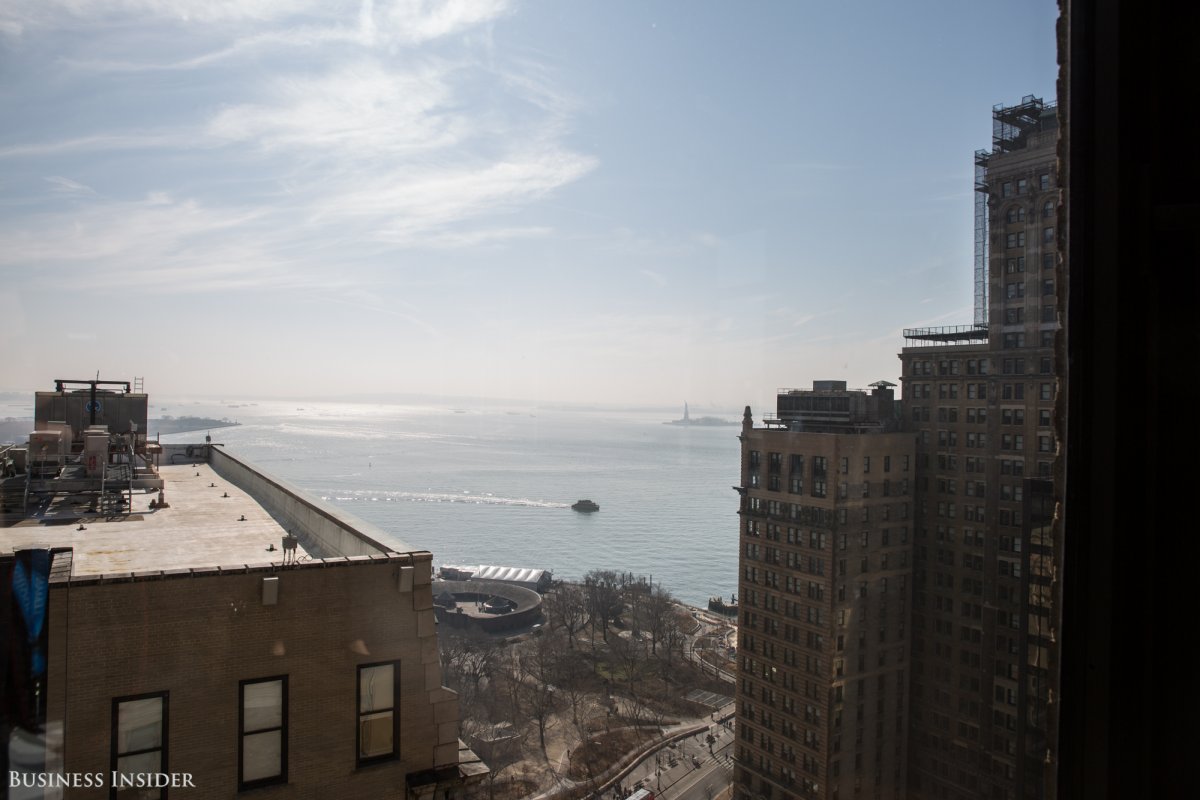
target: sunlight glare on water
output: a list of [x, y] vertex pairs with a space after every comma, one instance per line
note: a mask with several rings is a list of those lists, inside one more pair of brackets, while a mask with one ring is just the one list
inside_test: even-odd
[[[737, 584], [737, 494], [731, 489], [739, 481], [739, 427], [685, 427], [660, 424], [671, 414], [502, 408], [473, 409], [274, 401], [173, 408], [173, 414], [236, 418], [240, 426], [212, 430], [212, 436], [232, 453], [413, 545], [432, 552], [435, 564], [489, 564], [550, 569], [559, 578], [577, 578], [592, 569], [610, 569], [652, 576], [683, 601], [703, 606], [710, 595], [730, 596]], [[595, 500], [602, 510], [592, 514], [574, 512], [569, 506], [581, 497]], [[164, 437], [164, 441], [199, 441], [204, 431]]]

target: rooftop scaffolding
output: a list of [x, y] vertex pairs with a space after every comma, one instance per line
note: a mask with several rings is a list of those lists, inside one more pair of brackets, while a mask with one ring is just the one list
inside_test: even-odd
[[976, 326], [987, 326], [989, 299], [988, 297], [989, 219], [987, 165], [991, 153], [985, 150], [976, 150], [975, 157], [974, 248], [974, 322]]
[[975, 170], [974, 181], [975, 194], [974, 263], [974, 321], [976, 326], [986, 326], [988, 321], [989, 205], [988, 166], [993, 155], [1025, 149], [1030, 134], [1055, 129], [1057, 125], [1056, 103], [1047, 103], [1033, 95], [1025, 95], [1019, 104], [1008, 106], [1001, 104], [993, 106], [993, 150], [977, 150], [974, 155]]
[[[988, 329], [986, 325], [973, 324], [952, 326], [918, 328], [904, 329], [903, 334], [905, 339], [910, 342], [919, 341], [931, 344], [942, 344], [946, 345], [988, 341]], [[919, 346], [910, 344], [909, 346]]]

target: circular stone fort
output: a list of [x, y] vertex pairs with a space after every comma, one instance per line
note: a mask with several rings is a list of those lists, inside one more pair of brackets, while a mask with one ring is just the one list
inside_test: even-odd
[[532, 625], [541, 620], [541, 593], [550, 583], [550, 573], [543, 570], [521, 570], [514, 567], [466, 567], [444, 566], [433, 584], [433, 609], [440, 624], [494, 633], [514, 630]]
[[481, 579], [459, 580], [438, 579], [433, 582], [434, 607], [438, 623], [458, 628], [476, 628], [492, 634], [530, 626], [541, 619], [542, 597], [537, 591], [501, 581]]

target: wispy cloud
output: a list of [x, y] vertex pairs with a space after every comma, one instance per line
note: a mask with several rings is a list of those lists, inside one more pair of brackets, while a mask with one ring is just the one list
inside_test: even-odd
[[459, 223], [513, 209], [582, 176], [595, 165], [593, 159], [563, 151], [513, 153], [500, 161], [458, 165], [420, 166], [415, 165], [372, 172], [366, 166], [328, 182], [319, 197], [311, 197], [309, 223], [320, 225], [370, 225], [366, 234], [375, 240], [400, 245], [416, 245], [433, 233], [444, 243], [444, 235]]
[[68, 178], [60, 176], [45, 177], [45, 181], [51, 184], [51, 191], [60, 194], [78, 196], [96, 196], [95, 190], [86, 185]]
[[360, 159], [407, 151], [426, 151], [452, 146], [461, 141], [467, 130], [464, 118], [446, 111], [454, 99], [447, 66], [428, 64], [406, 72], [390, 69], [377, 60], [362, 60], [314, 77], [296, 76], [274, 79], [264, 92], [272, 98], [270, 102], [234, 105], [219, 111], [206, 127], [207, 135], [221, 142], [245, 142], [262, 149], [299, 148], [338, 157]]
[[131, 59], [125, 52], [119, 56], [67, 57], [65, 63], [92, 70], [123, 72], [189, 70], [272, 51], [340, 45], [386, 50], [421, 44], [460, 33], [503, 16], [511, 10], [508, 0], [362, 0], [358, 2], [292, 2], [288, 0], [260, 0], [253, 2], [210, 0], [114, 0], [85, 3], [74, 0], [47, 0], [35, 4], [18, 2], [14, 8], [0, 12], [0, 31], [16, 37], [29, 29], [88, 24], [99, 25], [136, 18], [179, 27], [202, 28], [192, 45], [198, 51], [186, 56], [175, 54], [166, 59]]
[[56, 140], [31, 142], [0, 147], [0, 158], [21, 158], [51, 156], [78, 153], [94, 153], [119, 150], [140, 151], [163, 149], [179, 149], [202, 146], [206, 142], [198, 136], [181, 129], [175, 132], [151, 131], [133, 131], [82, 136]]
[[[0, 21], [27, 37], [87, 24], [104, 33], [58, 62], [70, 82], [110, 84], [131, 96], [145, 113], [120, 118], [120, 128], [88, 122], [56, 139], [6, 138], [0, 158], [53, 165], [61, 160], [117, 152], [137, 165], [133, 174], [91, 168], [87, 184], [59, 174], [44, 179], [55, 194], [90, 198], [86, 206], [26, 209], [0, 222], [0, 263], [36, 281], [44, 266], [78, 270], [78, 285], [131, 286], [160, 293], [229, 288], [334, 286], [348, 282], [346, 270], [376, 261], [390, 249], [488, 247], [551, 234], [546, 224], [516, 224], [502, 219], [595, 170], [597, 160], [564, 144], [577, 103], [555, 86], [548, 69], [528, 58], [483, 64], [472, 51], [430, 43], [486, 26], [511, 10], [507, 0], [372, 0], [344, 2], [109, 0], [105, 2], [18, 2], [0, 12]], [[155, 40], [156, 26], [168, 26], [180, 56], [160, 46], [141, 61], [120, 54], [139, 51], [133, 42]], [[301, 63], [286, 55], [246, 71], [230, 60], [290, 50], [306, 53]], [[183, 85], [151, 72], [188, 69], [197, 76]], [[195, 94], [200, 104], [189, 106], [187, 90], [212, 85], [220, 92]], [[143, 185], [141, 198], [130, 198], [130, 186]]]

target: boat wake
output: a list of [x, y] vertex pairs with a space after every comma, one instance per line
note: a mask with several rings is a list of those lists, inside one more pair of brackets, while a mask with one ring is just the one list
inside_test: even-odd
[[511, 498], [499, 497], [491, 494], [395, 492], [367, 491], [356, 491], [348, 493], [322, 496], [323, 500], [331, 502], [408, 502], [449, 503], [544, 508], [568, 508], [569, 504], [543, 501], [524, 498]]

